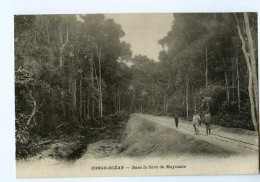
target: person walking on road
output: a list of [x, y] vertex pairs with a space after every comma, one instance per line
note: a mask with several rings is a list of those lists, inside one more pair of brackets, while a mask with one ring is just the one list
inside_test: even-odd
[[194, 111], [194, 113], [192, 123], [194, 127], [195, 133], [197, 136], [199, 133], [198, 125], [201, 119], [199, 115], [198, 116], [197, 111]]
[[178, 116], [176, 112], [174, 116], [176, 128], [178, 128]]
[[210, 135], [211, 129], [211, 116], [209, 112], [207, 110], [207, 112], [204, 116], [204, 121], [205, 119], [204, 123], [205, 121], [206, 131], [207, 135]]

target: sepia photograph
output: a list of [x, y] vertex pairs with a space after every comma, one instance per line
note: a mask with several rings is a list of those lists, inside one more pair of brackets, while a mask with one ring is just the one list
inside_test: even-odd
[[204, 175], [239, 174], [259, 174], [259, 98], [258, 65], [258, 12], [207, 13], [150, 13], [82, 14], [14, 15], [15, 117], [16, 178], [65, 178], [90, 177]]

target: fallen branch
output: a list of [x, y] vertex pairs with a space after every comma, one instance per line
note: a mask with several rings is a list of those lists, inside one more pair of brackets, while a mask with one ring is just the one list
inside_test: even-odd
[[36, 144], [38, 145], [48, 144], [52, 141], [50, 140], [46, 140], [48, 141], [43, 141]]
[[30, 93], [29, 95], [33, 102], [33, 108], [32, 113], [31, 113], [29, 118], [27, 122], [27, 126], [28, 124], [29, 126], [32, 119], [36, 112], [36, 109], [37, 105], [35, 100]]
[[57, 129], [66, 124], [68, 124], [64, 122], [64, 123], [61, 124], [54, 129]]

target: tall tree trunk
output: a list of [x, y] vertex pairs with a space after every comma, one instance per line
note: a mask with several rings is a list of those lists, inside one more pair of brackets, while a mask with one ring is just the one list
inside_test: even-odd
[[59, 64], [61, 68], [63, 65], [63, 48], [59, 48]]
[[76, 110], [77, 104], [77, 100], [76, 102], [77, 98], [77, 92], [76, 94], [77, 86], [76, 81], [73, 77], [72, 82], [72, 91], [73, 105], [73, 109]]
[[115, 112], [117, 112], [117, 89], [115, 93], [115, 98], [114, 102]]
[[169, 104], [167, 100], [166, 102], [166, 115], [168, 115], [168, 104]]
[[248, 41], [249, 54], [250, 58], [251, 67], [253, 87], [254, 96], [256, 112], [257, 117], [257, 121], [259, 121], [259, 106], [258, 85], [257, 68], [257, 62], [255, 56], [255, 52], [253, 40], [252, 36], [251, 29], [249, 21], [248, 15], [245, 11], [244, 15], [244, 19], [245, 23], [246, 33]]
[[253, 102], [254, 98], [254, 96], [252, 86], [253, 84], [252, 73], [249, 73], [249, 77], [248, 75], [249, 79], [248, 88], [250, 100], [251, 108], [251, 114], [253, 122], [253, 124], [256, 131], [258, 127], [258, 125], [259, 120], [257, 120], [257, 119], [255, 107], [255, 103]]
[[66, 30], [66, 39], [64, 42], [62, 32], [60, 27], [59, 30], [59, 64], [61, 68], [63, 65], [63, 53], [64, 49], [68, 43], [69, 42], [68, 27]]
[[164, 89], [164, 95], [163, 99], [164, 97], [163, 102], [163, 113], [166, 114], [166, 94]]
[[84, 99], [83, 104], [83, 115], [84, 123], [87, 119], [86, 118], [86, 101]]
[[206, 49], [206, 59], [205, 72], [205, 78], [206, 84], [206, 88], [208, 88], [208, 55], [207, 46]]
[[134, 110], [134, 99], [135, 95], [133, 94], [131, 101], [131, 112], [135, 111]]
[[50, 45], [50, 40], [49, 27], [49, 21], [48, 19], [47, 28], [46, 26], [47, 39], [48, 44]]
[[101, 119], [103, 116], [103, 106], [102, 91], [102, 84], [101, 69], [101, 60], [102, 46], [97, 46], [97, 54], [98, 60], [99, 66], [98, 64], [99, 68], [98, 67], [99, 71], [99, 115]]
[[[259, 125], [259, 120], [257, 116], [259, 112], [259, 110], [255, 108], [259, 108], [258, 107], [258, 100], [255, 99], [254, 91], [255, 93], [253, 82], [252, 67], [254, 67], [255, 65], [252, 66], [251, 63], [250, 58], [252, 58], [253, 57], [249, 57], [249, 55], [246, 50], [246, 42], [242, 34], [240, 27], [239, 21], [237, 16], [234, 12], [235, 19], [236, 17], [237, 24], [237, 28], [238, 32], [242, 45], [242, 50], [247, 64], [248, 72], [248, 77], [249, 81], [248, 86], [249, 95], [251, 107], [251, 114], [252, 120], [254, 127], [254, 128], [257, 132]], [[247, 15], [244, 14], [245, 20], [248, 18]], [[250, 31], [250, 27], [247, 27], [247, 31], [249, 29]], [[249, 26], [249, 24], [248, 22], [246, 26]], [[248, 39], [250, 39], [249, 36]], [[252, 47], [252, 46], [253, 45], [249, 46]]]
[[122, 110], [126, 109], [125, 108], [126, 102], [126, 98], [124, 93], [123, 95], [123, 103], [122, 107], [123, 109]]
[[72, 116], [76, 110], [76, 81], [74, 77], [74, 70], [73, 59], [71, 59], [70, 61], [69, 59], [68, 70], [68, 90], [71, 95], [72, 101], [72, 108], [70, 108], [70, 111], [72, 112]]
[[194, 110], [197, 110], [197, 104], [195, 96], [194, 99]]
[[95, 103], [94, 99], [92, 99], [91, 106], [91, 113], [92, 111], [91, 116], [94, 117], [95, 117]]
[[90, 91], [87, 97], [87, 121], [90, 117]]
[[186, 118], [190, 117], [189, 116], [189, 103], [188, 102], [189, 100], [188, 95], [189, 97], [188, 91], [189, 93], [189, 79], [187, 73], [186, 76]]
[[63, 115], [63, 119], [65, 122], [66, 118], [66, 114], [65, 101], [63, 93], [61, 99], [62, 105]]
[[209, 107], [209, 103], [208, 101], [206, 105], [207, 106], [207, 110], [209, 113], [210, 109]]
[[232, 101], [235, 101], [235, 83], [234, 72], [232, 69]]
[[226, 93], [227, 101], [230, 102], [230, 96], [229, 90], [228, 86], [229, 88], [228, 82], [228, 78], [226, 70], [224, 74], [225, 76], [225, 81]]
[[239, 73], [238, 60], [236, 57], [236, 64], [237, 78], [237, 91], [238, 105], [238, 106], [239, 111], [241, 107], [240, 102], [240, 88]]
[[118, 101], [118, 111], [121, 111], [121, 97], [119, 92]]
[[83, 105], [82, 100], [82, 81], [81, 77], [83, 76], [80, 76], [79, 85], [79, 116], [81, 124], [82, 124], [82, 103]]
[[[88, 58], [90, 67], [90, 82], [89, 97], [89, 102], [90, 106], [89, 104], [90, 108], [89, 106], [91, 112], [91, 116], [94, 116], [95, 113], [94, 106], [95, 108], [94, 103], [94, 94], [93, 90], [95, 89], [94, 82], [94, 72], [93, 63], [94, 65], [93, 60], [93, 54], [90, 54], [92, 55]], [[89, 115], [90, 117], [90, 113], [89, 111]]]

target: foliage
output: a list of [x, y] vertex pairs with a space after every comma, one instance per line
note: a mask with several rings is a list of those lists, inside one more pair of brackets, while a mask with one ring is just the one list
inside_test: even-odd
[[[235, 18], [233, 14], [221, 14], [208, 13], [197, 14], [174, 14], [174, 19], [172, 28], [164, 38], [158, 42], [165, 48], [159, 55], [160, 62], [154, 62], [143, 56], [138, 56], [134, 57], [132, 69], [135, 74], [132, 84], [133, 92], [133, 98], [136, 111], [141, 112], [153, 113], [159, 115], [167, 115], [171, 116], [176, 113], [182, 117], [190, 118], [194, 110], [198, 110], [201, 114], [209, 110], [213, 116], [214, 122], [224, 126], [252, 129], [248, 90], [248, 75], [247, 66], [241, 48], [241, 42], [237, 31]], [[249, 16], [255, 43], [257, 39], [255, 21], [255, 14], [251, 13]]]
[[[32, 145], [39, 140], [53, 136], [72, 135], [79, 133], [86, 136], [103, 136], [105, 131], [108, 131], [107, 135], [115, 137], [124, 125], [120, 122], [126, 118], [126, 112], [145, 112], [154, 114], [171, 116], [176, 114], [182, 117], [190, 118], [193, 111], [197, 110], [202, 113], [209, 109], [213, 117], [213, 122], [222, 126], [252, 129], [250, 107], [250, 102], [248, 90], [249, 78], [247, 66], [241, 47], [241, 42], [237, 30], [237, 24], [233, 14], [216, 13], [175, 14], [171, 29], [165, 37], [158, 42], [165, 48], [159, 55], [159, 63], [142, 55], [132, 56], [130, 44], [120, 40], [125, 35], [120, 25], [100, 14], [92, 15], [48, 15], [31, 16], [23, 15], [14, 17], [15, 35], [15, 68], [16, 136], [17, 156], [23, 157], [33, 154], [37, 149]], [[249, 13], [249, 17], [254, 45], [257, 41], [257, 17], [255, 13]], [[254, 46], [257, 52], [257, 45]]]
[[[100, 118], [100, 105], [103, 104], [103, 112], [107, 115], [123, 109], [127, 104], [113, 107], [114, 103], [111, 97], [118, 97], [122, 95], [122, 92], [127, 90], [129, 81], [131, 74], [124, 61], [128, 59], [131, 55], [130, 45], [119, 40], [124, 34], [120, 26], [110, 19], [105, 19], [104, 15], [82, 15], [78, 16], [72, 15], [49, 15], [31, 16], [23, 15], [21, 16], [15, 16], [15, 79], [16, 116], [17, 156], [24, 157], [32, 154], [35, 149], [31, 144], [41, 138], [62, 135], [72, 135], [83, 129], [88, 134], [93, 127], [93, 123], [105, 122], [104, 118]], [[88, 125], [91, 127], [86, 130], [83, 127]], [[103, 98], [100, 102], [100, 93], [102, 93]], [[82, 21], [78, 21], [79, 16]], [[118, 98], [116, 101], [118, 105]]]

